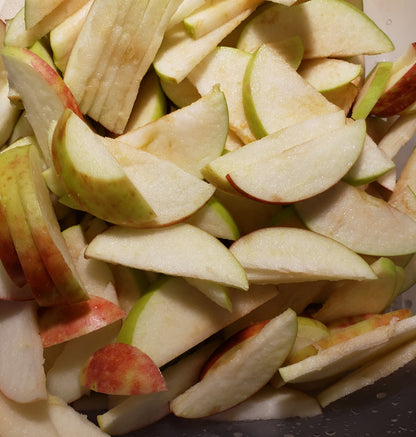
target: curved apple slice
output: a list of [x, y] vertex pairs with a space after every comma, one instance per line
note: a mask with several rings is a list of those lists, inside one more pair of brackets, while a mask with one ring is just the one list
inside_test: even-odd
[[333, 187], [321, 194], [297, 203], [295, 207], [302, 220], [309, 229], [332, 238], [359, 253], [380, 256], [388, 256], [410, 254], [416, 252], [416, 223], [410, 217], [391, 206], [386, 202], [346, 183], [340, 182]]
[[332, 239], [304, 229], [271, 227], [258, 230], [244, 236], [232, 244], [230, 248], [231, 253], [237, 258], [246, 271], [250, 283], [277, 283], [310, 281], [315, 280], [362, 279], [375, 279], [376, 276], [369, 265], [359, 255]]
[[69, 195], [86, 210], [96, 216], [113, 223], [131, 225], [148, 221], [154, 217], [154, 213], [140, 193], [115, 159], [105, 147], [103, 138], [93, 132], [86, 123], [70, 110], [65, 110], [56, 126], [52, 143], [52, 156], [55, 167]]
[[115, 395], [133, 395], [154, 393], [167, 390], [166, 383], [159, 369], [150, 357], [139, 349], [131, 345], [120, 343], [111, 343], [94, 352], [85, 365], [81, 372], [81, 383], [90, 389], [97, 392]]
[[245, 400], [255, 393], [267, 383], [283, 362], [290, 351], [296, 336], [297, 328], [297, 320], [296, 313], [290, 309], [273, 319], [257, 334], [245, 341], [241, 346], [237, 345], [227, 359], [222, 361], [207, 373], [199, 382], [177, 397], [170, 404], [171, 411], [177, 416], [188, 418], [199, 418], [218, 413], [232, 407]]
[[304, 45], [305, 58], [332, 57], [345, 57], [363, 54], [376, 54], [393, 51], [394, 47], [392, 42], [382, 30], [364, 13], [347, 2], [338, 0], [315, 0], [294, 5], [290, 9], [278, 4], [268, 8], [248, 22], [240, 37], [237, 47], [252, 53], [262, 44], [296, 35], [300, 37]]
[[237, 190], [250, 197], [259, 200], [274, 203], [293, 203], [313, 196], [324, 191], [343, 178], [360, 156], [365, 141], [366, 126], [364, 120], [359, 120], [312, 140], [293, 147], [280, 154], [277, 149], [273, 159], [253, 156], [252, 162], [240, 169], [236, 169], [227, 175], [227, 179]]
[[[184, 223], [179, 223], [168, 227], [153, 229], [139, 229], [114, 226], [95, 237], [88, 246], [85, 253], [87, 257], [98, 259], [111, 263], [125, 265], [136, 268], [172, 275], [203, 279], [246, 290], [248, 286], [246, 274], [238, 261], [220, 241], [206, 232], [194, 226]], [[111, 252], [107, 249], [112, 246]]]

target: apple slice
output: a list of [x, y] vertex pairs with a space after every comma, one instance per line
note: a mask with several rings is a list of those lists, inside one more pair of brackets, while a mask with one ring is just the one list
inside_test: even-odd
[[372, 361], [364, 365], [336, 382], [317, 394], [317, 399], [324, 408], [331, 403], [360, 389], [374, 383], [380, 379], [389, 375], [405, 365], [412, 360], [416, 358], [416, 341], [413, 340]]
[[227, 178], [234, 188], [245, 195], [257, 200], [274, 203], [291, 203], [311, 197], [326, 190], [344, 177], [360, 156], [365, 140], [366, 127], [364, 121], [355, 121], [310, 141], [297, 145], [279, 154], [279, 141], [274, 154], [272, 143], [269, 157], [253, 155], [249, 162], [241, 168], [236, 168], [228, 174]]
[[274, 160], [277, 153], [283, 154], [291, 148], [315, 139], [339, 128], [345, 126], [345, 115], [340, 109], [335, 112], [310, 118], [301, 122], [287, 127], [244, 146], [230, 153], [225, 154], [206, 165], [202, 170], [202, 173], [207, 180], [220, 189], [235, 194], [236, 190], [231, 185], [227, 177], [227, 175], [238, 169], [244, 169], [252, 164], [253, 159], [260, 160]]
[[43, 263], [41, 256], [33, 238], [30, 228], [26, 219], [26, 213], [19, 192], [17, 181], [17, 174], [13, 171], [15, 167], [19, 167], [19, 163], [23, 160], [25, 150], [22, 147], [6, 148], [0, 155], [0, 161], [1, 173], [0, 184], [1, 202], [11, 237], [22, 268], [28, 283], [35, 298], [40, 305], [54, 305], [61, 301], [62, 297], [57, 289]]
[[63, 20], [49, 32], [49, 37], [50, 45], [53, 55], [54, 62], [57, 68], [62, 72], [64, 72], [72, 49], [92, 4], [93, 0], [88, 0], [85, 4], [75, 12], [64, 20]]
[[[248, 288], [247, 278], [243, 269], [239, 263], [223, 244], [206, 232], [194, 226], [184, 223], [156, 229], [138, 229], [114, 226], [94, 238], [90, 243], [85, 253], [86, 256], [112, 263], [126, 265], [131, 267], [173, 275], [202, 279], [245, 290]], [[110, 244], [113, 248], [111, 252], [107, 250]], [[221, 265], [221, 270], [217, 269], [217, 265]], [[163, 257], [159, 256], [163, 252]]]
[[228, 288], [223, 285], [210, 281], [203, 280], [194, 278], [185, 278], [187, 282], [201, 292], [207, 297], [211, 300], [216, 303], [223, 308], [227, 309], [228, 311], [232, 312], [232, 303], [228, 292]]
[[256, 16], [248, 22], [239, 39], [238, 47], [249, 52], [253, 52], [263, 44], [296, 35], [300, 37], [304, 45], [304, 58], [333, 57], [344, 57], [362, 54], [378, 54], [392, 51], [394, 48], [393, 44], [384, 32], [366, 15], [358, 9], [344, 1], [338, 0], [313, 0], [309, 2], [303, 2], [288, 8], [281, 5], [274, 5]]
[[162, 374], [169, 390], [142, 396], [131, 396], [125, 399], [104, 413], [97, 416], [97, 420], [101, 429], [106, 432], [112, 435], [119, 435], [143, 428], [148, 425], [157, 421], [170, 413], [169, 406], [169, 402], [198, 381], [200, 369], [207, 358], [219, 342], [215, 340], [211, 340], [190, 353], [182, 357], [176, 362], [163, 369]]
[[378, 147], [368, 134], [365, 137], [363, 148], [360, 155], [348, 172], [343, 178], [344, 181], [355, 186], [364, 185], [376, 180], [395, 168], [395, 163], [386, 154], [383, 150]]
[[[66, 402], [71, 403], [89, 393], [89, 389], [80, 383], [80, 373], [89, 357], [97, 350], [115, 341], [122, 322], [116, 322], [81, 336], [60, 344], [62, 348], [50, 367], [47, 371], [46, 380], [48, 392], [59, 397]], [[55, 348], [57, 346], [45, 349], [45, 353]]]
[[367, 263], [358, 255], [346, 247], [327, 237], [304, 229], [271, 227], [260, 229], [242, 237], [232, 244], [230, 248], [231, 253], [236, 257], [244, 268], [250, 283], [277, 283], [323, 280], [354, 279], [359, 280], [376, 278], [375, 274]]
[[0, 300], [24, 301], [29, 300], [33, 300], [34, 298], [30, 288], [27, 283], [22, 286], [18, 286], [12, 281], [10, 276], [4, 267], [2, 263], [0, 263]]
[[247, 8], [252, 9], [263, 2], [260, 0], [238, 0], [231, 2], [227, 2], [218, 1], [211, 3], [207, 3], [199, 8], [191, 14], [184, 18], [183, 23], [187, 32], [195, 39], [197, 39], [225, 24], [233, 18], [244, 12]]
[[389, 205], [388, 203], [346, 183], [340, 182], [325, 192], [314, 197], [297, 203], [296, 208], [299, 215], [309, 229], [332, 238], [359, 253], [378, 256], [390, 256], [414, 253], [416, 248], [416, 224], [410, 217]]
[[248, 124], [244, 110], [242, 89], [243, 83], [244, 73], [251, 57], [251, 55], [241, 50], [230, 47], [225, 47], [219, 46], [206, 56], [189, 74], [187, 78], [195, 87], [200, 94], [203, 95], [210, 91], [215, 84], [219, 84], [220, 88], [224, 93], [229, 113], [229, 127], [245, 144], [255, 139]]
[[122, 343], [111, 343], [97, 350], [88, 360], [85, 364], [80, 376], [82, 384], [88, 388], [97, 392], [115, 395], [133, 395], [154, 393], [167, 390], [167, 385], [159, 369], [149, 356], [134, 346]]
[[[180, 3], [180, 0], [161, 0], [154, 2], [119, 1], [115, 5], [114, 1], [102, 0], [93, 3], [72, 50], [65, 69], [64, 79], [78, 101], [83, 113], [88, 115], [112, 132], [119, 134], [123, 133], [131, 113], [142, 79], [152, 63], [161, 43], [171, 16]], [[88, 47], [88, 59], [85, 58], [85, 47]], [[96, 28], [101, 28], [97, 38]]]
[[154, 60], [153, 65], [158, 75], [164, 80], [179, 83], [186, 78], [191, 71], [229, 34], [241, 23], [246, 19], [255, 8], [254, 7], [244, 11], [240, 14], [219, 27], [196, 40], [189, 35], [181, 22], [172, 27], [166, 32], [161, 46]]
[[224, 205], [215, 197], [211, 197], [207, 204], [186, 220], [186, 222], [198, 227], [214, 236], [218, 238], [229, 240], [235, 240], [240, 237], [240, 232], [236, 223], [233, 217]]
[[25, 212], [25, 216], [35, 243], [47, 270], [62, 297], [60, 302], [71, 303], [87, 300], [87, 295], [61, 233], [60, 227], [47, 189], [42, 174], [43, 163], [36, 144], [19, 147], [23, 159], [16, 164], [15, 170], [19, 172], [17, 183], [19, 192]]
[[394, 61], [389, 78], [382, 93], [370, 113], [380, 117], [387, 117], [399, 114], [416, 101], [416, 43], [412, 43], [404, 54]]
[[[128, 315], [119, 334], [118, 341], [134, 345], [150, 356], [159, 367], [188, 350], [218, 331], [272, 298], [278, 293], [274, 286], [254, 287], [247, 293], [230, 289], [229, 294], [233, 308], [232, 312], [220, 307], [205, 296], [182, 278], [169, 277], [158, 280], [137, 302]], [[177, 314], [181, 314], [180, 324], [178, 322]], [[161, 311], [164, 316], [159, 318]]]
[[263, 45], [254, 53], [247, 66], [243, 82], [243, 96], [244, 108], [249, 125], [254, 134], [258, 138], [316, 116], [339, 111], [338, 107], [332, 104], [295, 71], [285, 59], [267, 46]]
[[2, 321], [0, 339], [0, 353], [3, 358], [0, 362], [0, 392], [9, 399], [17, 402], [28, 403], [46, 399], [47, 395], [45, 374], [43, 367], [43, 351], [41, 339], [39, 335], [36, 316], [36, 305], [31, 302], [8, 302], [2, 301], [0, 307], [0, 317]]
[[354, 119], [367, 118], [385, 88], [390, 75], [393, 63], [388, 61], [378, 62], [373, 68], [373, 69], [366, 78], [365, 82], [359, 92], [352, 108], [351, 117]]
[[[0, 412], [2, 419], [0, 422], [0, 433], [9, 437], [20, 437], [25, 434], [35, 437], [61, 437], [50, 418], [48, 412], [48, 406], [46, 401], [25, 403], [18, 403], [8, 399], [0, 391]], [[32, 419], [36, 416], [36, 420]]]
[[322, 414], [322, 410], [314, 397], [299, 390], [284, 387], [277, 389], [270, 385], [266, 385], [256, 393], [240, 404], [221, 412], [208, 417], [209, 420], [222, 421], [244, 421], [284, 419], [294, 417], [313, 417]]
[[5, 42], [7, 46], [22, 47], [29, 47], [34, 43], [46, 35], [56, 26], [83, 6], [88, 0], [64, 0], [57, 7], [52, 10], [37, 23], [29, 28], [27, 28], [25, 19], [26, 14], [24, 6], [8, 23]]
[[297, 326], [296, 314], [293, 310], [288, 310], [270, 321], [258, 334], [245, 341], [241, 347], [236, 346], [233, 353], [224, 360], [220, 362], [196, 384], [170, 402], [170, 409], [176, 416], [190, 418], [198, 418], [208, 416], [225, 410], [236, 405], [249, 397], [265, 385], [279, 367], [290, 351], [296, 336]]
[[359, 315], [364, 311], [372, 313], [380, 313], [385, 310], [392, 300], [396, 290], [397, 285], [396, 268], [395, 264], [388, 258], [382, 257], [370, 265], [377, 276], [377, 279], [368, 281], [357, 281], [331, 285], [328, 286], [329, 295], [328, 299], [324, 302], [322, 308], [312, 315], [321, 322], [326, 323], [342, 318], [350, 316]]
[[179, 108], [189, 105], [197, 100], [201, 97], [200, 93], [198, 91], [188, 78], [183, 79], [180, 83], [171, 82], [160, 77], [160, 83], [164, 93], [175, 106]]
[[[111, 222], [131, 225], [148, 221], [154, 217], [154, 213], [134, 184], [104, 145], [104, 139], [92, 131], [83, 120], [69, 110], [65, 110], [56, 126], [52, 143], [52, 152], [54, 164], [57, 172], [70, 196], [84, 208], [94, 215]], [[99, 157], [99, 166], [95, 165], [97, 157]]]
[[126, 314], [115, 304], [103, 298], [91, 295], [89, 301], [74, 304], [58, 306], [40, 310], [39, 317], [39, 328], [42, 341], [44, 347], [49, 347], [86, 334], [122, 319]]
[[200, 169], [222, 154], [228, 131], [228, 109], [224, 93], [216, 86], [205, 95], [192, 104], [181, 109], [172, 112], [145, 126], [136, 129], [118, 137], [117, 140], [153, 154], [158, 157], [169, 161], [193, 175], [202, 179]]
[[283, 379], [288, 383], [297, 383], [317, 381], [340, 375], [356, 368], [373, 359], [378, 359], [385, 354], [415, 338], [416, 332], [416, 317], [414, 316], [399, 320], [393, 318], [389, 324], [373, 329], [332, 346], [298, 362], [280, 368], [279, 371]]
[[39, 144], [41, 148], [43, 157], [48, 167], [52, 165], [52, 161], [50, 153], [49, 136], [49, 129], [52, 124], [57, 121], [62, 114], [65, 108], [69, 108], [80, 116], [82, 116], [77, 103], [70, 91], [60, 76], [54, 69], [38, 56], [29, 50], [23, 48], [13, 47], [7, 47], [2, 50], [1, 54], [8, 73], [8, 78], [12, 87], [17, 90], [23, 101], [25, 107], [26, 115], [34, 131]]
[[355, 63], [339, 59], [327, 58], [319, 58], [315, 59], [307, 59], [303, 61], [298, 70], [298, 73], [316, 89], [321, 92], [323, 92], [339, 88], [353, 81], [362, 74], [363, 70], [360, 64]]
[[59, 432], [59, 437], [70, 437], [76, 435], [80, 436], [83, 435], [87, 435], [91, 437], [108, 437], [108, 435], [102, 431], [84, 415], [75, 410], [61, 399], [56, 396], [48, 395], [47, 410], [51, 421]]

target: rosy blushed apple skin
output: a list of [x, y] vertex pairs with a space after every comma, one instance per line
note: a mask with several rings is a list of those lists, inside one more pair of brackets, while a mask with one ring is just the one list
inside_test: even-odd
[[70, 109], [81, 118], [83, 117], [77, 102], [70, 90], [56, 71], [45, 61], [37, 55], [28, 49], [24, 48], [8, 47], [6, 53], [13, 53], [14, 50], [17, 56], [19, 51], [21, 51], [21, 57], [25, 58], [26, 57], [33, 69], [37, 71], [53, 88], [65, 107]]
[[123, 343], [112, 343], [101, 348], [94, 353], [87, 362], [81, 374], [81, 383], [91, 390], [102, 393], [116, 395], [133, 395], [154, 393], [167, 390], [166, 383], [159, 369], [151, 358], [139, 349], [131, 345]]
[[[372, 110], [370, 114], [381, 117], [388, 117], [397, 115], [403, 111], [416, 101], [416, 61], [409, 70], [389, 89], [384, 92], [379, 99]], [[416, 41], [412, 45], [416, 51]]]
[[269, 323], [270, 319], [266, 319], [255, 323], [239, 331], [230, 337], [215, 350], [205, 364], [201, 371], [200, 376], [201, 380], [206, 374], [224, 354], [242, 342], [257, 334]]
[[41, 308], [39, 311], [39, 326], [41, 339], [44, 347], [49, 347], [86, 334], [115, 322], [126, 316], [126, 313], [117, 305], [106, 299], [96, 296], [90, 295], [89, 301], [66, 305], [59, 305], [47, 308]]

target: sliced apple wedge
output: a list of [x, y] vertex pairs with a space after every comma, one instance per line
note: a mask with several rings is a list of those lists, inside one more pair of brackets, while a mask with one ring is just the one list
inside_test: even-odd
[[405, 365], [412, 360], [416, 358], [416, 341], [413, 340], [372, 361], [364, 365], [353, 372], [337, 381], [317, 394], [317, 399], [323, 408], [331, 403], [360, 389], [374, 383], [380, 379], [389, 375]]
[[236, 405], [249, 397], [265, 385], [279, 367], [290, 351], [296, 336], [297, 326], [296, 312], [288, 310], [270, 321], [258, 334], [245, 341], [241, 347], [235, 346], [235, 353], [230, 355], [202, 378], [199, 382], [170, 402], [171, 411], [178, 417], [199, 418], [218, 413]]
[[30, 228], [26, 219], [26, 213], [20, 195], [16, 177], [18, 176], [12, 170], [16, 165], [18, 168], [25, 154], [24, 148], [19, 147], [5, 149], [0, 155], [0, 162], [1, 172], [0, 183], [1, 203], [5, 216], [10, 234], [18, 257], [26, 279], [37, 302], [41, 305], [54, 305], [60, 301], [62, 297], [53, 282], [42, 260], [41, 256], [33, 238]]
[[23, 159], [17, 163], [15, 169], [19, 175], [17, 182], [19, 192], [25, 212], [25, 216], [34, 241], [48, 272], [61, 295], [60, 303], [72, 303], [87, 300], [88, 297], [61, 233], [60, 227], [47, 189], [42, 174], [43, 164], [37, 146], [33, 144], [18, 148]]
[[327, 287], [329, 295], [319, 310], [312, 316], [324, 323], [351, 316], [360, 315], [363, 311], [371, 313], [380, 313], [385, 310], [394, 297], [397, 285], [396, 268], [395, 264], [388, 258], [382, 257], [370, 265], [377, 276], [377, 279], [368, 281], [347, 282]]
[[143, 428], [148, 425], [157, 421], [170, 413], [169, 406], [169, 402], [198, 381], [201, 367], [210, 354], [217, 345], [218, 341], [212, 340], [186, 355], [173, 364], [168, 366], [162, 371], [168, 390], [161, 392], [140, 396], [131, 396], [121, 402], [104, 413], [97, 416], [97, 420], [102, 430], [113, 435], [119, 435]]
[[[101, 137], [93, 132], [82, 119], [69, 110], [65, 110], [56, 126], [52, 143], [52, 152], [54, 164], [57, 172], [70, 196], [85, 209], [96, 216], [114, 223], [135, 225], [134, 224], [148, 221], [155, 216], [153, 211], [113, 156], [107, 150]], [[95, 162], [99, 158], [99, 167]]]
[[243, 83], [243, 96], [244, 108], [249, 125], [256, 137], [260, 138], [286, 127], [316, 116], [339, 111], [338, 107], [332, 104], [295, 71], [285, 58], [271, 49], [266, 45], [262, 45], [253, 55], [246, 68]]
[[[173, 225], [158, 229], [138, 229], [114, 226], [100, 234], [91, 241], [86, 249], [85, 256], [116, 264], [121, 264], [140, 269], [147, 270], [173, 275], [202, 279], [219, 283], [228, 286], [244, 289], [248, 288], [247, 278], [243, 269], [239, 263], [226, 247], [215, 238], [206, 232], [194, 226], [184, 223]], [[108, 251], [109, 244], [113, 247], [112, 252]], [[221, 264], [221, 270], [216, 269]], [[163, 252], [163, 257], [159, 256]]]
[[229, 34], [241, 23], [247, 18], [254, 9], [254, 7], [244, 11], [221, 26], [201, 37], [195, 40], [186, 31], [181, 21], [166, 32], [161, 46], [154, 60], [153, 65], [158, 75], [164, 80], [172, 82], [179, 83], [186, 78], [189, 73]]
[[281, 367], [279, 371], [284, 381], [292, 383], [308, 382], [321, 380], [335, 376], [341, 375], [346, 372], [357, 368], [373, 359], [378, 359], [385, 354], [415, 338], [416, 334], [416, 317], [414, 316], [401, 320], [393, 319], [389, 324], [374, 329], [327, 348], [314, 355], [304, 359], [296, 363]]
[[290, 148], [281, 153], [277, 151], [269, 156], [258, 157], [253, 155], [251, 160], [242, 168], [233, 170], [227, 175], [227, 179], [236, 190], [248, 196], [257, 200], [274, 203], [291, 203], [306, 199], [324, 191], [335, 184], [345, 176], [359, 157], [364, 145], [366, 130], [365, 121], [350, 123], [339, 129], [330, 132], [315, 139]]
[[52, 123], [56, 122], [62, 114], [65, 108], [69, 108], [80, 116], [82, 116], [77, 103], [69, 89], [57, 72], [46, 62], [34, 53], [27, 49], [14, 47], [7, 47], [2, 50], [1, 55], [8, 72], [8, 78], [12, 87], [17, 90], [22, 99], [25, 109], [25, 113], [35, 133], [37, 139], [42, 151], [43, 157], [48, 167], [52, 165], [52, 160], [50, 155], [49, 134], [49, 129]]
[[[4, 435], [11, 437], [21, 437], [23, 433], [29, 434], [34, 437], [61, 437], [50, 418], [48, 412], [48, 408], [47, 401], [33, 402], [22, 404], [8, 399], [0, 392], [0, 409], [2, 420], [0, 423], [0, 432]], [[33, 420], [33, 416], [38, 419]]]
[[366, 118], [370, 113], [379, 98], [383, 92], [389, 78], [393, 63], [386, 61], [377, 63], [373, 69], [366, 78], [365, 82], [359, 92], [352, 108], [351, 118], [355, 119]]
[[[120, 134], [124, 132], [139, 89], [140, 83], [151, 64], [158, 50], [172, 15], [180, 3], [180, 0], [161, 0], [150, 2], [121, 1], [116, 4], [112, 1], [101, 0], [94, 2], [73, 47], [66, 66], [64, 78], [80, 105], [82, 111], [114, 133]], [[85, 50], [88, 46], [88, 60], [85, 59]], [[100, 34], [95, 30], [100, 27]]]
[[252, 164], [253, 159], [260, 160], [274, 160], [277, 154], [283, 154], [291, 148], [315, 139], [339, 128], [345, 127], [345, 116], [343, 111], [339, 110], [335, 112], [310, 118], [304, 121], [285, 128], [242, 147], [230, 153], [225, 154], [209, 163], [202, 169], [202, 173], [207, 180], [220, 189], [226, 191], [236, 194], [236, 190], [232, 187], [227, 177], [227, 175], [238, 169], [244, 169]]
[[382, 30], [364, 13], [347, 2], [339, 0], [314, 0], [303, 2], [288, 8], [281, 5], [274, 5], [268, 8], [248, 22], [240, 37], [238, 47], [249, 52], [254, 52], [262, 44], [296, 35], [300, 36], [304, 45], [305, 53], [304, 58], [331, 57], [344, 57], [362, 54], [376, 54], [393, 51], [394, 47], [392, 42]]
[[1, 360], [0, 365], [0, 392], [11, 400], [22, 403], [28, 403], [46, 399], [47, 395], [45, 373], [43, 367], [43, 351], [41, 339], [38, 332], [36, 313], [36, 305], [32, 302], [1, 302], [0, 309], [0, 315], [2, 322], [2, 327], [0, 335], [0, 352], [3, 357], [8, 357]]
[[378, 256], [388, 256], [414, 253], [416, 246], [416, 224], [410, 217], [393, 207], [383, 200], [375, 197], [357, 188], [351, 186], [343, 182], [340, 182], [325, 192], [314, 197], [297, 203], [296, 210], [303, 221], [309, 229], [332, 238], [359, 253]]
[[134, 346], [122, 343], [111, 343], [97, 350], [87, 361], [80, 375], [81, 381], [86, 387], [97, 392], [115, 395], [133, 395], [154, 393], [167, 390], [166, 383], [159, 369], [149, 356]]
[[367, 263], [357, 254], [334, 240], [304, 229], [271, 227], [258, 230], [244, 236], [239, 239], [231, 245], [230, 250], [243, 266], [251, 283], [275, 283], [296, 282], [320, 280], [355, 279], [359, 280], [376, 278], [375, 274]]
[[[230, 289], [229, 294], [233, 309], [232, 313], [220, 307], [205, 296], [198, 290], [181, 278], [170, 277], [159, 280], [137, 302], [128, 315], [119, 334], [118, 341], [134, 345], [146, 353], [155, 361], [157, 365], [161, 366], [188, 350], [218, 331], [272, 298], [278, 293], [274, 286], [253, 287], [246, 293]], [[181, 314], [180, 324], [177, 318], [177, 314]], [[164, 317], [158, 317], [162, 313]]]
[[313, 417], [322, 414], [322, 410], [314, 397], [299, 390], [284, 387], [277, 389], [270, 385], [266, 385], [256, 393], [242, 403], [222, 412], [208, 417], [209, 420], [222, 421], [240, 421], [271, 420], [282, 419], [294, 417]]
[[172, 162], [184, 170], [202, 179], [200, 169], [211, 161], [222, 154], [228, 131], [228, 109], [224, 94], [218, 87], [215, 87], [205, 95], [192, 104], [176, 111], [170, 113], [153, 122], [118, 137], [118, 141], [128, 144], [135, 148], [140, 149]]
[[69, 305], [57, 306], [41, 310], [39, 316], [39, 328], [43, 346], [47, 347], [64, 342], [101, 328], [122, 319], [126, 314], [115, 304], [103, 298], [91, 295], [89, 301]]

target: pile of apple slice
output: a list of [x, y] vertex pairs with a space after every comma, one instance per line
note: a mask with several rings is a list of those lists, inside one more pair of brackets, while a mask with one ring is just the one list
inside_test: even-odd
[[[412, 153], [401, 173], [396, 172], [395, 156], [416, 132], [416, 45], [409, 40], [409, 49], [391, 62], [379, 62], [370, 73], [364, 69], [364, 57], [393, 51], [390, 38], [363, 12], [362, 2], [337, 0], [149, 0], [26, 0], [14, 18], [0, 23], [1, 56], [0, 73], [0, 395], [0, 434], [9, 437], [27, 434], [46, 437], [123, 435], [146, 426], [170, 414], [186, 418], [208, 418], [219, 421], [272, 419], [321, 415], [323, 407], [397, 370], [416, 357], [416, 318], [408, 308], [392, 310], [392, 302], [416, 283], [416, 152]], [[96, 425], [77, 412], [101, 410]]]

